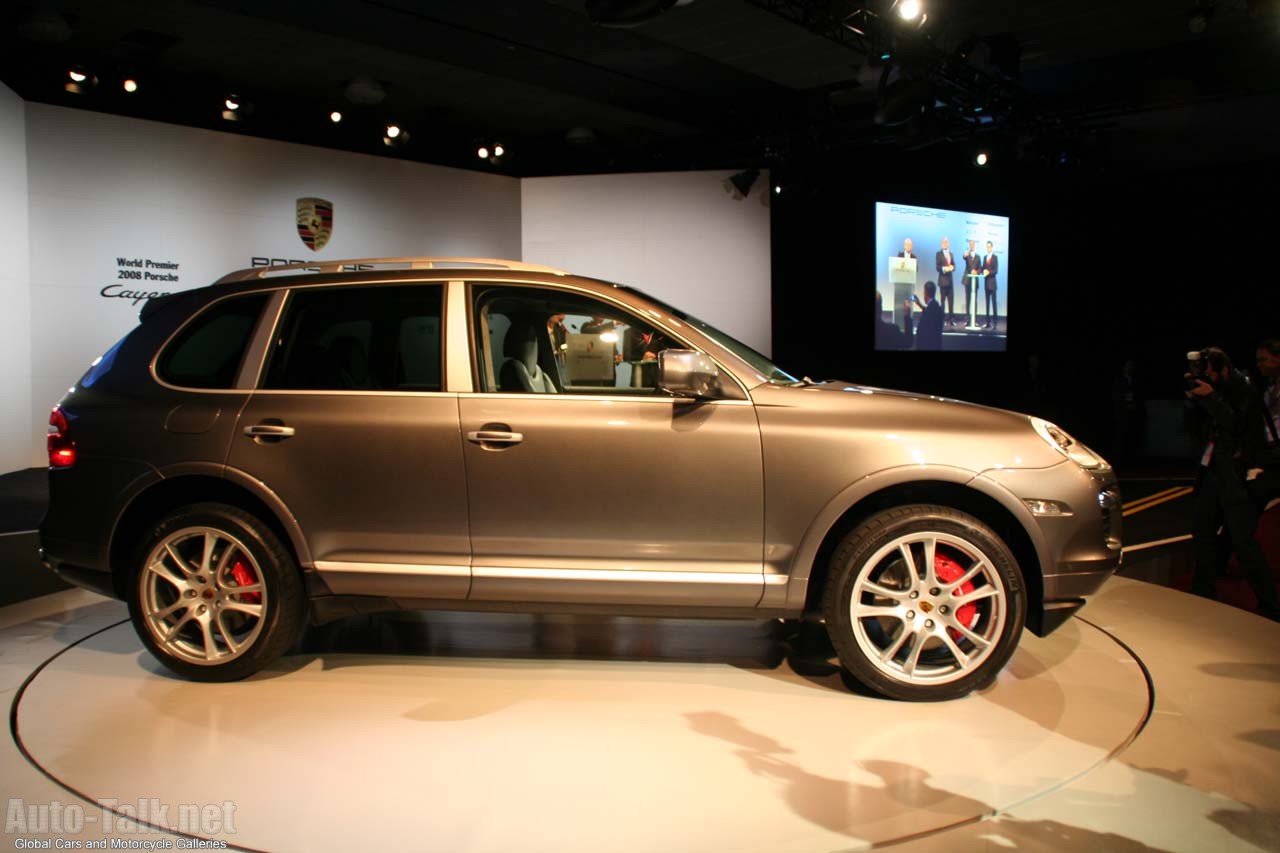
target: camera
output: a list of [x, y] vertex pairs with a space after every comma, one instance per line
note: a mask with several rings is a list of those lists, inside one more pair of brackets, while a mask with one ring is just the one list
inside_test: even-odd
[[1215, 384], [1208, 375], [1209, 361], [1209, 352], [1205, 350], [1188, 351], [1186, 355], [1188, 365], [1187, 374], [1184, 379], [1186, 389], [1190, 391], [1196, 388], [1198, 382], [1203, 382], [1211, 386]]

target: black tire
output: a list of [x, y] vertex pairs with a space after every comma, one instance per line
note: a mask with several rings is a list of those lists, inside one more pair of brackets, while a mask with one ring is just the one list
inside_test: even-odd
[[[991, 528], [966, 513], [938, 505], [908, 505], [885, 510], [865, 520], [843, 538], [831, 557], [822, 603], [828, 634], [843, 666], [861, 683], [885, 697], [911, 701], [939, 701], [958, 698], [993, 681], [1017, 647], [1026, 617], [1026, 592], [1021, 572], [1009, 548]], [[987, 596], [955, 607], [941, 578], [960, 579], [976, 565], [979, 571], [970, 582], [955, 587], [954, 594]], [[929, 540], [935, 542], [934, 583], [928, 585], [923, 556]], [[901, 553], [904, 544], [912, 556], [918, 585], [912, 586], [907, 560]], [[895, 594], [891, 598], [866, 589], [868, 580]], [[855, 621], [852, 611], [856, 589], [862, 615]], [[870, 606], [887, 615], [866, 615]], [[965, 630], [987, 645], [971, 640], [960, 631]], [[885, 661], [876, 652], [886, 653], [898, 649]]]
[[[257, 672], [277, 659], [297, 640], [305, 624], [308, 606], [297, 564], [272, 530], [251, 514], [231, 506], [215, 503], [202, 503], [179, 508], [168, 515], [146, 534], [135, 553], [126, 589], [128, 606], [134, 627], [145, 646], [165, 667], [185, 678], [196, 681], [217, 682], [240, 680]], [[258, 574], [257, 618], [231, 609], [239, 604], [253, 606], [254, 593], [236, 593], [236, 587], [219, 587], [205, 581], [214, 573], [201, 570], [194, 560], [208, 531], [216, 531], [214, 542], [223, 541], [238, 569]], [[182, 591], [174, 580], [166, 580], [161, 572], [148, 572], [149, 561], [167, 540], [194, 558], [185, 561], [186, 583], [194, 586], [191, 576], [197, 577], [204, 586]], [[211, 633], [201, 633], [200, 620], [185, 603], [188, 599], [204, 613], [217, 605], [219, 620]], [[169, 622], [146, 617], [149, 605], [156, 611], [157, 596], [165, 596], [166, 603], [179, 608]], [[186, 657], [198, 657], [196, 645], [209, 649], [212, 635], [214, 649], [226, 648], [226, 659], [198, 663]], [[186, 624], [168, 645], [156, 633], [183, 620]], [[236, 632], [224, 625], [237, 619], [246, 642], [231, 651]], [[182, 579], [174, 569], [175, 562], [171, 556], [164, 562], [169, 575]], [[224, 567], [223, 579], [235, 580]], [[161, 581], [153, 580], [151, 575], [161, 575]]]

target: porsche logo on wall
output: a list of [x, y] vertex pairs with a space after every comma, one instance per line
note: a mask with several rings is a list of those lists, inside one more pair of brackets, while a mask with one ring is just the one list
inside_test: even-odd
[[297, 199], [297, 228], [300, 238], [306, 246], [314, 251], [319, 251], [328, 243], [333, 229], [333, 203], [320, 198], [309, 197]]

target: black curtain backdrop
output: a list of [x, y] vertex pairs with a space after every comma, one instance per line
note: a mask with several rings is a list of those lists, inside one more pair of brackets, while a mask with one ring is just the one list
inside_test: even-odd
[[[1180, 399], [1186, 351], [1213, 344], [1226, 348], [1238, 365], [1252, 368], [1256, 342], [1280, 334], [1280, 215], [1280, 172], [1274, 162], [1150, 172], [1141, 163], [1098, 165], [995, 164], [981, 169], [972, 165], [972, 151], [903, 153], [887, 150], [798, 169], [777, 169], [775, 176], [784, 191], [773, 199], [773, 355], [790, 372], [948, 396], [1040, 414], [1054, 420], [1100, 450], [1112, 451], [1114, 424], [1113, 388], [1125, 360], [1134, 359], [1143, 397]], [[1008, 352], [1004, 353], [874, 352], [874, 202], [896, 202], [1011, 216]], [[930, 258], [936, 247], [921, 247]]]

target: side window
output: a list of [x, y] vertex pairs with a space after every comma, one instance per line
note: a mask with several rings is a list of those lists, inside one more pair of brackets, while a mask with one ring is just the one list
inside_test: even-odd
[[435, 283], [380, 286], [303, 288], [293, 292], [275, 339], [263, 388], [283, 390], [366, 390], [441, 391], [441, 316], [442, 286]]
[[234, 387], [239, 367], [259, 316], [269, 296], [265, 292], [226, 299], [215, 303], [186, 325], [165, 349], [157, 363], [157, 374], [163, 381], [179, 387], [209, 389], [230, 389]]
[[656, 385], [657, 354], [667, 348], [686, 348], [685, 344], [611, 304], [572, 292], [528, 287], [477, 287], [474, 292], [480, 390], [508, 393], [543, 393], [659, 395]]

